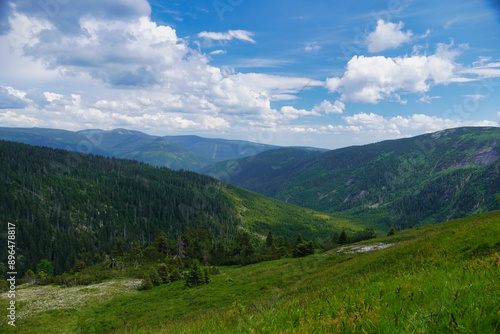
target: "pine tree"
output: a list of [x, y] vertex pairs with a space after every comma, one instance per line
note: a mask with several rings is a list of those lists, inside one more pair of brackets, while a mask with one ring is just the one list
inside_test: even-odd
[[175, 265], [170, 272], [169, 277], [169, 281], [172, 282], [178, 281], [182, 279], [183, 278], [179, 270]]
[[204, 280], [204, 283], [207, 284], [210, 282], [210, 275], [209, 270], [206, 266], [203, 270], [204, 278], [203, 276]]
[[168, 283], [170, 282], [169, 271], [168, 267], [163, 263], [159, 265], [158, 272], [159, 275], [162, 280], [163, 283]]
[[396, 232], [395, 228], [393, 227], [392, 226], [387, 235], [390, 236], [394, 235]]
[[149, 272], [145, 273], [142, 285], [142, 289], [145, 290], [147, 290], [153, 288], [153, 284], [150, 277]]
[[185, 282], [186, 286], [189, 287], [193, 287], [202, 284], [204, 280], [202, 271], [201, 271], [199, 262], [198, 260], [194, 260], [189, 272], [186, 277]]
[[345, 230], [342, 230], [342, 231], [339, 236], [337, 242], [339, 244], [344, 244], [348, 243], [348, 241], [347, 234]]
[[274, 244], [273, 236], [271, 231], [270, 230], [266, 238], [266, 244], [267, 248], [271, 249], [273, 244]]

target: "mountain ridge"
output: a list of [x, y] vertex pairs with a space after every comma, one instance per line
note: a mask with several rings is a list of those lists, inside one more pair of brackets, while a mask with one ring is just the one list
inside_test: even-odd
[[32, 145], [63, 149], [73, 151], [127, 159], [133, 159], [157, 166], [167, 167], [176, 170], [184, 169], [185, 170], [198, 171], [214, 162], [252, 155], [267, 150], [278, 148], [277, 146], [262, 144], [239, 140], [230, 140], [214, 138], [207, 138], [196, 136], [154, 136], [139, 131], [120, 128], [109, 130], [92, 129], [73, 131], [45, 128], [12, 128], [0, 127], [0, 139], [14, 141]]
[[[343, 212], [358, 216], [367, 215], [378, 221], [378, 225], [387, 227], [394, 225], [405, 228], [411, 225], [425, 224], [498, 209], [498, 203], [494, 199], [500, 188], [499, 166], [500, 162], [500, 127], [461, 127], [418, 136], [338, 149], [303, 157], [301, 152], [282, 149], [261, 153], [253, 157], [218, 163], [202, 170], [206, 174], [218, 177], [228, 171], [225, 180], [239, 186], [304, 207], [325, 212]], [[290, 163], [278, 168], [287, 158], [296, 164]], [[255, 170], [268, 172], [258, 174]], [[270, 152], [275, 156], [269, 159]]]

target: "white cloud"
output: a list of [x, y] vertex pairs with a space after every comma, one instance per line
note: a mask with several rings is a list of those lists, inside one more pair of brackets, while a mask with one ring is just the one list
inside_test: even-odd
[[370, 33], [367, 37], [367, 45], [368, 51], [374, 53], [396, 48], [406, 43], [410, 42], [413, 35], [414, 34], [410, 31], [403, 32], [402, 29], [404, 25], [402, 21], [397, 24], [390, 22], [386, 22], [381, 19], [377, 21], [377, 26], [374, 31]]
[[426, 56], [418, 55], [392, 58], [381, 56], [370, 57], [360, 56], [355, 56], [348, 62], [346, 70], [342, 78], [327, 78], [326, 87], [332, 92], [341, 92], [341, 100], [366, 103], [376, 103], [387, 99], [401, 102], [400, 94], [415, 93], [423, 94], [430, 90], [432, 85], [445, 84], [467, 80], [458, 76], [457, 71], [458, 65], [453, 61], [460, 51], [450, 49], [451, 45], [440, 44], [434, 55]]
[[304, 50], [309, 52], [312, 51], [318, 51], [322, 49], [322, 47], [315, 42], [307, 44]]
[[442, 97], [440, 96], [432, 96], [424, 95], [417, 101], [424, 103], [428, 103], [428, 104], [432, 103], [433, 98], [434, 99], [438, 99]]
[[[263, 127], [274, 126], [292, 119], [316, 114], [309, 111], [292, 108], [273, 109], [270, 102], [295, 99], [297, 94], [310, 87], [323, 86], [323, 82], [303, 77], [299, 78], [251, 73], [234, 73], [209, 65], [209, 59], [198, 51], [187, 46], [171, 27], [156, 24], [147, 16], [131, 15], [122, 19], [107, 20], [105, 15], [78, 15], [78, 27], [68, 31], [60, 29], [61, 23], [54, 19], [34, 19], [28, 14], [14, 12], [11, 34], [0, 37], [0, 54], [2, 58], [12, 62], [22, 58], [28, 64], [39, 64], [41, 86], [47, 86], [43, 91], [29, 88], [17, 91], [27, 96], [15, 101], [18, 108], [13, 114], [14, 103], [5, 104], [5, 109], [0, 114], [1, 123], [13, 125], [29, 123], [33, 125], [68, 129], [130, 127], [138, 129], [199, 130], [224, 130], [236, 124], [253, 122]], [[231, 31], [228, 37], [242, 39], [252, 36], [243, 31]], [[15, 80], [16, 72], [2, 72], [4, 80]], [[28, 24], [28, 29], [23, 38], [11, 42]], [[23, 75], [25, 85], [30, 73]], [[63, 19], [71, 14], [64, 12]]]
[[326, 114], [334, 113], [337, 114], [342, 114], [345, 109], [345, 104], [340, 101], [336, 100], [333, 104], [329, 101], [325, 100], [318, 105], [315, 105], [311, 111], [319, 113], [323, 112]]
[[469, 95], [462, 95], [463, 97], [467, 97], [471, 98], [475, 100], [478, 100], [486, 98], [486, 96], [479, 94], [473, 94]]
[[212, 55], [223, 54], [227, 53], [226, 52], [225, 50], [215, 50], [209, 53]]
[[27, 104], [23, 98], [25, 94], [19, 94], [19, 92], [15, 90], [11, 87], [4, 87], [0, 86], [0, 109], [20, 109], [24, 108]]
[[198, 33], [198, 37], [207, 39], [212, 40], [225, 41], [229, 41], [235, 39], [246, 41], [252, 43], [257, 43], [252, 39], [253, 33], [248, 31], [242, 30], [230, 30], [226, 33], [216, 32], [208, 32], [206, 31]]
[[361, 113], [351, 116], [344, 116], [343, 119], [350, 125], [359, 126], [363, 130], [375, 130], [388, 133], [401, 134], [401, 131], [415, 130], [436, 131], [444, 129], [465, 126], [497, 126], [499, 125], [495, 122], [485, 120], [483, 121], [477, 121], [459, 120], [445, 119], [435, 116], [431, 116], [423, 114], [414, 114], [408, 117], [398, 116], [389, 118], [373, 113]]

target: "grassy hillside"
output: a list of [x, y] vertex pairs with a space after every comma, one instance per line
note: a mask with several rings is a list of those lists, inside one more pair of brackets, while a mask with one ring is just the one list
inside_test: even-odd
[[[235, 238], [236, 232], [243, 227], [252, 232], [267, 236], [268, 231], [285, 236], [289, 241], [293, 240], [298, 232], [309, 238], [326, 238], [345, 227], [354, 229], [355, 225], [349, 220], [320, 214], [230, 186], [204, 175], [149, 166], [135, 161], [110, 158], [8, 142], [0, 141], [0, 228], [6, 231], [8, 222], [16, 224], [17, 236], [17, 255], [22, 256], [18, 262], [18, 271], [24, 273], [42, 259], [47, 259], [54, 264], [55, 273], [60, 274], [73, 266], [75, 257], [83, 248], [90, 252], [110, 254], [114, 242], [119, 238], [123, 238], [127, 252], [133, 241], [147, 247], [153, 240], [157, 229], [164, 231], [173, 239], [187, 228], [203, 227], [211, 231], [211, 238], [228, 242]], [[7, 260], [7, 248], [1, 248], [0, 253], [2, 264]], [[6, 266], [0, 266], [0, 274], [6, 272]]]
[[[272, 261], [241, 267], [220, 267], [221, 273], [212, 277], [210, 284], [195, 288], [187, 288], [179, 281], [145, 291], [137, 291], [130, 287], [137, 283], [126, 279], [81, 288], [29, 287], [18, 291], [18, 313], [23, 316], [17, 320], [16, 327], [8, 326], [4, 317], [0, 326], [3, 333], [153, 333], [352, 333], [356, 332], [385, 333], [498, 333], [500, 326], [500, 211], [407, 230], [354, 245], [335, 249], [304, 258]], [[0, 300], [0, 307], [5, 310], [8, 301], [4, 294]]]
[[[500, 128], [457, 128], [410, 138], [388, 141], [362, 146], [344, 148], [323, 153], [281, 149], [262, 153], [250, 159], [243, 159], [218, 165], [207, 171], [236, 185], [301, 206], [324, 212], [341, 212], [364, 219], [380, 227], [395, 225], [400, 228], [428, 224], [496, 209], [500, 209], [500, 204], [494, 199], [500, 190]], [[228, 172], [223, 174], [225, 165]]]

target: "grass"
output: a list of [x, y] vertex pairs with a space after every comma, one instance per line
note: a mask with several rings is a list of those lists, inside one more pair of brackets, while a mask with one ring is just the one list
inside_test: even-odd
[[[130, 289], [116, 291], [116, 295], [96, 296], [103, 288], [96, 286], [81, 287], [70, 295], [88, 295], [88, 301], [77, 305], [37, 312], [27, 312], [14, 329], [3, 322], [0, 326], [1, 333], [262, 333], [499, 333], [500, 326], [500, 211], [398, 232], [393, 236], [385, 236], [355, 244], [361, 245], [392, 244], [388, 248], [360, 253], [336, 249], [299, 259], [289, 258], [246, 266], [221, 267], [219, 275], [213, 276], [210, 284], [191, 289], [184, 287], [183, 282], [175, 282], [145, 291]], [[32, 287], [19, 292], [30, 291], [33, 297], [45, 299], [61, 298], [57, 291], [72, 291], [77, 288]], [[27, 311], [32, 301], [19, 301], [19, 313]], [[106, 283], [111, 287], [127, 280], [114, 280]], [[4, 297], [0, 303], [1, 310], [6, 308], [7, 301]]]

